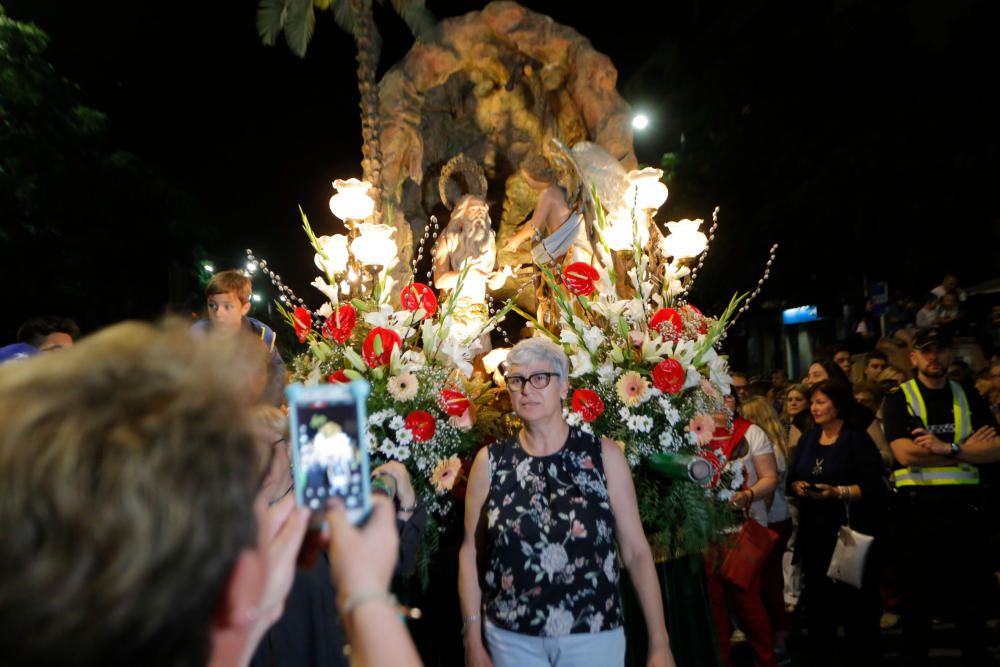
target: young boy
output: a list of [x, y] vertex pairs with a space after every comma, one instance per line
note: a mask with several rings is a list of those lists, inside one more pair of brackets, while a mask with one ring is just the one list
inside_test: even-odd
[[253, 318], [247, 316], [251, 305], [250, 301], [252, 285], [250, 279], [237, 270], [229, 270], [215, 274], [206, 288], [208, 319], [196, 322], [191, 329], [197, 331], [216, 332], [231, 336], [245, 331], [261, 340], [270, 355], [266, 381], [259, 401], [280, 406], [283, 400], [283, 390], [286, 376], [284, 363], [276, 347], [276, 336], [273, 330], [265, 324]]

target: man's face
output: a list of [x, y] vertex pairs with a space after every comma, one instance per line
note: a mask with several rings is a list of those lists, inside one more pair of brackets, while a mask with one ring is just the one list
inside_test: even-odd
[[69, 334], [60, 332], [56, 332], [47, 335], [37, 347], [42, 352], [47, 352], [72, 347], [73, 341]]
[[839, 351], [834, 355], [833, 360], [846, 374], [850, 375], [850, 354], [846, 351]]
[[937, 379], [946, 377], [947, 369], [951, 362], [952, 358], [951, 350], [933, 343], [923, 349], [914, 350], [911, 354], [911, 361], [917, 369], [919, 374], [927, 378]]
[[873, 382], [877, 382], [880, 373], [886, 368], [887, 364], [885, 360], [875, 358], [869, 360], [865, 368], [865, 375], [867, 380]]
[[747, 378], [740, 376], [736, 376], [732, 378], [732, 391], [742, 400], [746, 398], [746, 395], [748, 382]]
[[249, 311], [250, 303], [242, 304], [234, 292], [215, 294], [208, 297], [208, 314], [213, 326], [218, 329], [229, 332], [239, 331], [242, 323], [242, 317]]

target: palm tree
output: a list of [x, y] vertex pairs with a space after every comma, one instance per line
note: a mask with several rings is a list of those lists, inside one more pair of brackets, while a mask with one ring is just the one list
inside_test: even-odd
[[[380, 145], [381, 124], [376, 77], [376, 71], [380, 53], [381, 40], [373, 19], [372, 0], [261, 0], [257, 12], [257, 30], [265, 45], [273, 46], [281, 32], [293, 52], [300, 57], [304, 57], [315, 28], [317, 11], [331, 11], [338, 25], [353, 36], [356, 44], [362, 132], [362, 168], [364, 180], [372, 184], [372, 195], [376, 205], [376, 216], [382, 211], [382, 193], [381, 182], [382, 160]], [[392, 6], [418, 40], [428, 38], [434, 29], [435, 21], [422, 0], [391, 0]]]

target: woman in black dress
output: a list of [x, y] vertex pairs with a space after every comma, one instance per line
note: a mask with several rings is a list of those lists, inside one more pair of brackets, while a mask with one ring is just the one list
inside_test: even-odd
[[[847, 664], [848, 655], [838, 659], [838, 649], [846, 649], [852, 664], [876, 664], [879, 660], [879, 625], [880, 615], [877, 558], [885, 500], [881, 460], [877, 448], [866, 432], [851, 426], [850, 413], [855, 404], [849, 384], [826, 379], [810, 387], [810, 411], [816, 427], [804, 434], [799, 442], [795, 461], [789, 473], [789, 489], [799, 498], [800, 514], [796, 553], [803, 566], [806, 621], [813, 658], [810, 664]], [[861, 590], [831, 579], [827, 573], [840, 528], [848, 522], [848, 507], [852, 529], [877, 538], [869, 554]], [[844, 625], [846, 637], [845, 646], [838, 646], [837, 628]]]

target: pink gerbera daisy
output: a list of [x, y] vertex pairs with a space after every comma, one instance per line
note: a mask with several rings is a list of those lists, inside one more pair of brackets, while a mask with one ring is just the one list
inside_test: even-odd
[[616, 385], [617, 393], [619, 398], [623, 404], [629, 407], [634, 407], [643, 403], [648, 391], [648, 383], [638, 372], [630, 371], [623, 374], [619, 379]]
[[451, 458], [439, 460], [432, 471], [431, 482], [434, 486], [437, 492], [442, 493], [451, 490], [458, 478], [459, 473], [461, 470], [461, 461], [455, 456], [449, 457]]
[[689, 423], [687, 430], [695, 435], [697, 443], [704, 446], [710, 443], [715, 429], [715, 421], [710, 415], [696, 415]]

